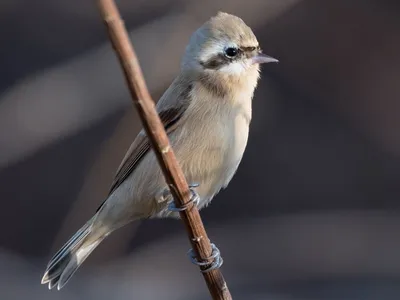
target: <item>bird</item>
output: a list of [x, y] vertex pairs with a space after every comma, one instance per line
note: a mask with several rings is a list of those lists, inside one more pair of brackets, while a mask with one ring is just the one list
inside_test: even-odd
[[[240, 17], [224, 12], [218, 12], [193, 33], [185, 50], [181, 63], [179, 73], [157, 103], [156, 108], [167, 134], [178, 163], [190, 185], [190, 189], [196, 197], [198, 210], [206, 207], [217, 193], [228, 186], [241, 161], [247, 144], [252, 113], [252, 101], [255, 89], [260, 77], [260, 64], [279, 61], [263, 53], [256, 37], [251, 29]], [[107, 197], [94, 214], [51, 259], [48, 264], [41, 282], [48, 285], [49, 289], [56, 287], [60, 290], [97, 246], [114, 231], [136, 220], [152, 218], [179, 218], [179, 211], [168, 209], [171, 202], [171, 195], [146, 133], [142, 129], [129, 148], [116, 173]]]

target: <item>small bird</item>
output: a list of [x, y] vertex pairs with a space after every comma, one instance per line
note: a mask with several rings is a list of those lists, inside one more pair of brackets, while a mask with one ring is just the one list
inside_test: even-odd
[[[196, 203], [199, 209], [207, 206], [216, 194], [229, 183], [237, 169], [246, 148], [252, 112], [252, 99], [259, 77], [259, 68], [262, 63], [277, 62], [277, 60], [262, 53], [258, 42], [252, 30], [238, 17], [227, 13], [219, 12], [193, 33], [182, 60], [180, 73], [158, 102], [156, 107], [180, 166], [188, 182], [193, 183], [190, 190], [198, 196]], [[50, 260], [42, 280], [42, 284], [48, 283], [50, 289], [56, 286], [61, 289], [90, 254], [105, 238], [115, 230], [133, 221], [146, 218], [179, 217], [179, 213], [168, 208], [172, 198], [146, 133], [142, 130], [131, 145], [118, 169], [107, 198], [92, 217]]]

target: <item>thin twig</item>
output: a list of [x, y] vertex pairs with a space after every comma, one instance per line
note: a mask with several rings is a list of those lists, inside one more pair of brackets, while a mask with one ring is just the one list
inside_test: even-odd
[[[122, 66], [132, 99], [137, 109], [145, 130], [150, 140], [168, 185], [174, 198], [176, 207], [182, 207], [191, 200], [191, 193], [183, 173], [178, 164], [161, 121], [156, 111], [154, 103], [148, 91], [138, 60], [131, 44], [126, 30], [117, 8], [113, 0], [98, 0], [98, 4], [103, 18], [107, 27], [110, 39]], [[179, 212], [184, 223], [192, 246], [198, 260], [203, 261], [210, 257], [212, 252], [211, 245], [201, 219], [198, 209], [194, 206], [193, 208]], [[203, 274], [205, 280], [211, 295], [213, 299], [226, 300], [232, 299], [226, 283], [219, 268]]]

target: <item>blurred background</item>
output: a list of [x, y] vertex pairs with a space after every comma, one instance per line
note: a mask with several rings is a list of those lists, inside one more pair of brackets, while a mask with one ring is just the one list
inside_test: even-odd
[[[307, 300], [400, 299], [400, 220], [399, 215], [400, 179], [400, 2], [393, 0], [340, 0], [330, 1], [308, 0], [202, 0], [119, 0], [118, 4], [129, 30], [153, 97], [157, 100], [179, 71], [179, 61], [191, 33], [219, 10], [239, 15], [253, 28], [265, 53], [280, 59], [280, 64], [263, 66], [262, 78], [253, 101], [253, 118], [248, 147], [238, 172], [231, 183], [202, 214], [209, 236], [221, 249], [225, 262], [223, 271], [234, 299]], [[0, 4], [1, 47], [0, 54], [0, 300], [37, 299], [46, 300], [83, 299], [153, 299], [194, 300], [209, 299], [208, 291], [198, 270], [185, 256], [189, 246], [182, 223], [175, 220], [156, 220], [133, 224], [116, 232], [99, 247], [62, 291], [50, 291], [39, 283], [49, 258], [95, 211], [106, 195], [120, 161], [141, 126], [132, 105], [118, 63], [110, 45], [94, 1], [62, 0], [3, 0]]]

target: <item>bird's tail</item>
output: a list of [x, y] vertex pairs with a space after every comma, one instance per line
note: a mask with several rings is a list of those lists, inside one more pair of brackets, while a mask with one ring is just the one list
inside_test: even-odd
[[50, 289], [54, 288], [56, 285], [59, 291], [63, 287], [93, 250], [102, 242], [107, 235], [95, 236], [92, 232], [92, 220], [90, 220], [79, 230], [75, 234], [52, 258], [49, 263], [41, 282], [43, 284], [48, 283]]

